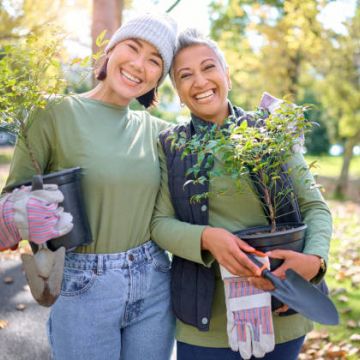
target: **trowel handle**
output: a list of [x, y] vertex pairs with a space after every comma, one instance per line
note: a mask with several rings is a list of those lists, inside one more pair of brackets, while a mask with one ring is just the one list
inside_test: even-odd
[[43, 179], [41, 175], [34, 175], [32, 179], [32, 190], [42, 190], [43, 188]]
[[254, 264], [260, 268], [261, 277], [262, 276], [264, 276], [264, 271], [268, 271], [268, 269], [267, 264], [265, 264], [260, 261], [255, 257], [257, 256], [262, 257], [266, 257], [265, 253], [262, 252], [257, 250], [254, 250], [254, 251], [246, 253], [248, 257]]

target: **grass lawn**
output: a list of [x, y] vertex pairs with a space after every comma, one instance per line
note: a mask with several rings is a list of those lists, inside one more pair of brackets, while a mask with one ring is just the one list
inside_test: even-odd
[[[340, 174], [342, 163], [342, 157], [334, 156], [323, 156], [319, 157], [313, 156], [305, 156], [306, 160], [308, 164], [313, 161], [317, 160], [316, 168], [312, 168], [312, 172], [320, 176], [332, 177], [337, 178]], [[355, 179], [360, 179], [360, 156], [356, 156], [351, 160], [350, 169], [350, 178]]]

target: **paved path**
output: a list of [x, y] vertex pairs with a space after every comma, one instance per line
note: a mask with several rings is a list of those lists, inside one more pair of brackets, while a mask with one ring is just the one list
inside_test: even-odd
[[[26, 282], [21, 266], [21, 260], [17, 257], [4, 259], [2, 255], [0, 258], [0, 320], [7, 320], [7, 326], [0, 330], [0, 356], [1, 360], [49, 360], [50, 358], [45, 326], [48, 315], [49, 309], [38, 305], [33, 299]], [[26, 308], [22, 311], [15, 309], [18, 304], [24, 304]], [[13, 278], [13, 283], [7, 284], [3, 281], [7, 277]]]
[[[49, 348], [47, 343], [46, 328], [45, 324], [49, 313], [49, 309], [38, 305], [33, 299], [26, 283], [25, 277], [22, 271], [21, 262], [18, 255], [6, 256], [0, 254], [0, 360], [50, 360], [50, 355]], [[11, 284], [7, 284], [3, 281], [6, 277], [10, 277], [14, 280]], [[25, 308], [22, 312], [15, 308], [20, 304], [24, 304]], [[7, 321], [7, 326], [1, 330], [1, 320]], [[175, 352], [170, 360], [176, 360]]]

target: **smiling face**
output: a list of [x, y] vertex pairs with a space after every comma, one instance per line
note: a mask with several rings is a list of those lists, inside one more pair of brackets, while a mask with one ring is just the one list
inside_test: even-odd
[[181, 101], [188, 107], [193, 114], [202, 119], [211, 122], [222, 124], [224, 120], [229, 114], [227, 97], [230, 86], [230, 80], [228, 71], [224, 69], [214, 51], [205, 45], [192, 45], [181, 50], [176, 56], [174, 60], [173, 71], [175, 85]]
[[107, 67], [107, 73], [106, 78], [103, 82], [102, 96], [103, 100], [122, 105], [126, 105], [134, 99], [148, 92], [156, 87], [163, 71], [163, 62], [160, 55], [154, 46], [147, 42], [139, 39], [128, 39], [121, 42], [110, 52]]

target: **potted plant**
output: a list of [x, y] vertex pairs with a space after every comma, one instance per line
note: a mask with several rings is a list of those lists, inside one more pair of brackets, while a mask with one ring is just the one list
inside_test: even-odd
[[[60, 95], [64, 90], [66, 81], [61, 75], [61, 63], [57, 60], [62, 44], [62, 38], [57, 31], [48, 31], [47, 39], [43, 39], [33, 34], [29, 34], [25, 39], [14, 44], [4, 45], [0, 50], [0, 81], [2, 85], [0, 89], [0, 126], [15, 134], [20, 142], [26, 147], [35, 174], [41, 175], [44, 183], [57, 184], [64, 195], [64, 201], [62, 205], [65, 211], [72, 213], [74, 221], [73, 230], [68, 234], [47, 242], [48, 247], [52, 250], [56, 250], [63, 246], [67, 249], [73, 249], [80, 245], [85, 245], [91, 242], [90, 230], [86, 215], [81, 189], [81, 171], [79, 167], [62, 170], [54, 173], [43, 175], [28, 138], [28, 131], [32, 123], [32, 113], [44, 108], [51, 102], [61, 101], [65, 95]], [[3, 190], [10, 191], [17, 187], [31, 184], [32, 178]], [[32, 244], [33, 251], [37, 251], [37, 246]]]
[[[302, 251], [303, 247], [306, 225], [302, 223], [290, 177], [292, 173], [296, 172], [296, 176], [304, 177], [315, 163], [310, 164], [309, 168], [287, 166], [295, 151], [300, 151], [301, 144], [304, 134], [312, 128], [313, 124], [305, 117], [304, 112], [308, 110], [308, 106], [298, 106], [283, 100], [271, 114], [265, 108], [260, 108], [253, 113], [245, 115], [234, 123], [220, 127], [215, 124], [209, 129], [187, 140], [186, 133], [172, 139], [173, 146], [178, 146], [183, 150], [182, 157], [193, 153], [197, 154], [197, 163], [187, 171], [190, 178], [184, 185], [191, 183], [203, 183], [211, 180], [218, 176], [226, 175], [230, 176], [235, 180], [238, 190], [242, 191], [244, 181], [250, 181], [252, 187], [259, 197], [265, 213], [269, 222], [269, 226], [261, 226], [236, 232], [237, 235], [259, 250], [266, 251], [280, 246], [288, 250]], [[215, 154], [222, 162], [224, 168], [214, 170], [212, 166]], [[192, 201], [199, 201], [210, 193], [202, 193], [192, 197]], [[273, 259], [271, 263], [272, 270], [280, 265], [280, 261]], [[319, 186], [305, 178], [305, 182], [311, 188]], [[264, 93], [263, 101], [269, 95]], [[283, 219], [292, 219], [285, 223]]]

